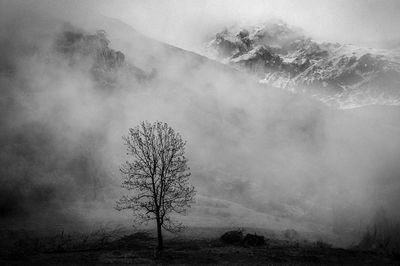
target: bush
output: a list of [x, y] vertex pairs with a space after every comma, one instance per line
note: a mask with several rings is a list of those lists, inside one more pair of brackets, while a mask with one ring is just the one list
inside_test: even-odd
[[243, 231], [241, 230], [235, 230], [233, 231], [229, 231], [223, 234], [220, 238], [222, 242], [229, 244], [238, 245], [242, 244], [243, 238]]
[[260, 236], [255, 234], [248, 234], [244, 237], [243, 241], [243, 245], [246, 246], [261, 246], [265, 245], [265, 241], [264, 236]]

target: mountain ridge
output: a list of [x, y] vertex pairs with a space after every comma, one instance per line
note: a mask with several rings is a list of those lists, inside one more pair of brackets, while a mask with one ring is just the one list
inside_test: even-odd
[[260, 83], [274, 86], [298, 93], [306, 93], [326, 104], [340, 108], [349, 108], [375, 104], [394, 105], [400, 105], [400, 49], [379, 49], [360, 47], [354, 45], [324, 42], [318, 42], [306, 36], [302, 30], [278, 21], [247, 27], [231, 27], [218, 32], [208, 44], [206, 50], [208, 55], [234, 67], [254, 74], [260, 79]]

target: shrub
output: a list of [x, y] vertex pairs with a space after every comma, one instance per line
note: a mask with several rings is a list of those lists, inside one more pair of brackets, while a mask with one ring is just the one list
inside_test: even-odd
[[230, 244], [236, 245], [240, 245], [242, 243], [243, 239], [243, 231], [240, 229], [238, 230], [229, 231], [223, 234], [220, 239], [225, 243]]
[[248, 234], [244, 237], [243, 241], [243, 245], [246, 246], [261, 246], [265, 245], [265, 241], [264, 236], [260, 236], [256, 234]]

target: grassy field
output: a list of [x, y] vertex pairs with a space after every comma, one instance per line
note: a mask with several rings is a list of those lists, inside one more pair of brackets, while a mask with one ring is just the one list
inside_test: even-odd
[[[68, 234], [62, 231], [54, 235], [46, 236], [35, 236], [34, 232], [18, 231], [2, 231], [0, 265], [125, 265], [129, 264], [142, 265], [202, 265], [206, 264], [237, 265], [371, 265], [400, 265], [400, 258], [375, 251], [366, 251], [351, 249], [334, 248], [321, 241], [313, 242], [302, 240], [289, 240], [274, 238], [269, 238], [267, 233], [265, 246], [251, 247], [240, 245], [234, 245], [222, 242], [219, 237], [218, 232], [223, 232], [223, 228], [217, 229], [194, 229], [192, 235], [189, 228], [185, 234], [177, 236], [171, 235], [166, 236], [164, 252], [160, 253], [156, 248], [156, 239], [152, 232], [141, 231], [131, 234], [123, 230], [112, 230], [100, 229], [86, 234]], [[216, 236], [210, 237], [212, 231]]]

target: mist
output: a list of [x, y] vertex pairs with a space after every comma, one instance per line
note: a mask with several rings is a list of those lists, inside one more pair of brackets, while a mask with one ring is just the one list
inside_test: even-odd
[[[119, 165], [127, 159], [121, 137], [143, 120], [167, 122], [187, 140], [187, 154], [192, 173], [191, 181], [198, 191], [198, 200], [187, 216], [182, 218], [189, 225], [214, 226], [252, 226], [281, 230], [292, 228], [304, 232], [333, 236], [345, 241], [364, 229], [378, 210], [383, 207], [393, 221], [398, 218], [397, 202], [400, 188], [398, 159], [400, 155], [399, 113], [397, 109], [362, 108], [351, 110], [336, 110], [300, 94], [294, 94], [275, 88], [260, 85], [254, 77], [195, 54], [146, 37], [120, 21], [97, 14], [114, 15], [125, 2], [118, 2], [114, 10], [104, 11], [106, 4], [102, 3], [83, 18], [82, 11], [76, 12], [69, 8], [78, 2], [55, 7], [44, 0], [32, 10], [21, 3], [2, 2], [0, 58], [1, 116], [0, 140], [2, 147], [0, 158], [1, 173], [0, 208], [3, 226], [38, 228], [60, 227], [83, 228], [97, 222], [130, 224], [130, 215], [114, 210], [115, 200], [121, 195]], [[181, 2], [171, 2], [183, 8], [179, 12], [184, 17], [164, 24], [178, 30], [174, 33], [158, 26], [166, 15], [151, 12], [168, 2], [131, 2], [134, 20], [125, 20], [158, 40], [196, 51], [190, 40], [196, 40], [193, 33], [204, 33], [215, 26], [196, 22], [199, 17], [207, 21], [227, 6], [220, 2], [199, 4], [197, 17]], [[124, 60], [120, 67], [104, 68], [89, 54], [63, 52], [58, 44], [66, 31], [94, 37], [97, 30], [105, 30], [110, 54], [123, 53]], [[234, 15], [247, 16], [249, 11], [234, 3], [216, 24], [233, 19]], [[363, 39], [352, 32], [342, 32], [340, 23], [328, 36], [338, 40]], [[367, 7], [353, 16], [355, 28], [361, 26], [357, 19], [371, 11], [375, 1], [368, 1]], [[143, 8], [150, 8], [153, 24], [145, 23]], [[301, 25], [312, 19], [298, 16], [289, 21]], [[344, 7], [344, 1], [334, 1], [331, 5], [338, 7], [338, 15]], [[317, 35], [324, 36], [321, 28], [309, 28]], [[365, 29], [359, 36], [375, 29], [364, 23]], [[373, 41], [381, 41], [386, 38], [383, 33], [374, 37]], [[84, 2], [81, 10], [88, 10], [93, 2]], [[290, 3], [274, 5], [286, 10]], [[290, 4], [300, 12], [307, 8]], [[60, 8], [69, 10], [59, 17]], [[127, 15], [121, 12], [119, 19], [124, 20]], [[387, 1], [388, 8], [396, 2]], [[320, 5], [322, 14], [327, 7]], [[261, 17], [262, 13], [254, 15], [254, 19]], [[202, 13], [208, 7], [212, 12]]]

